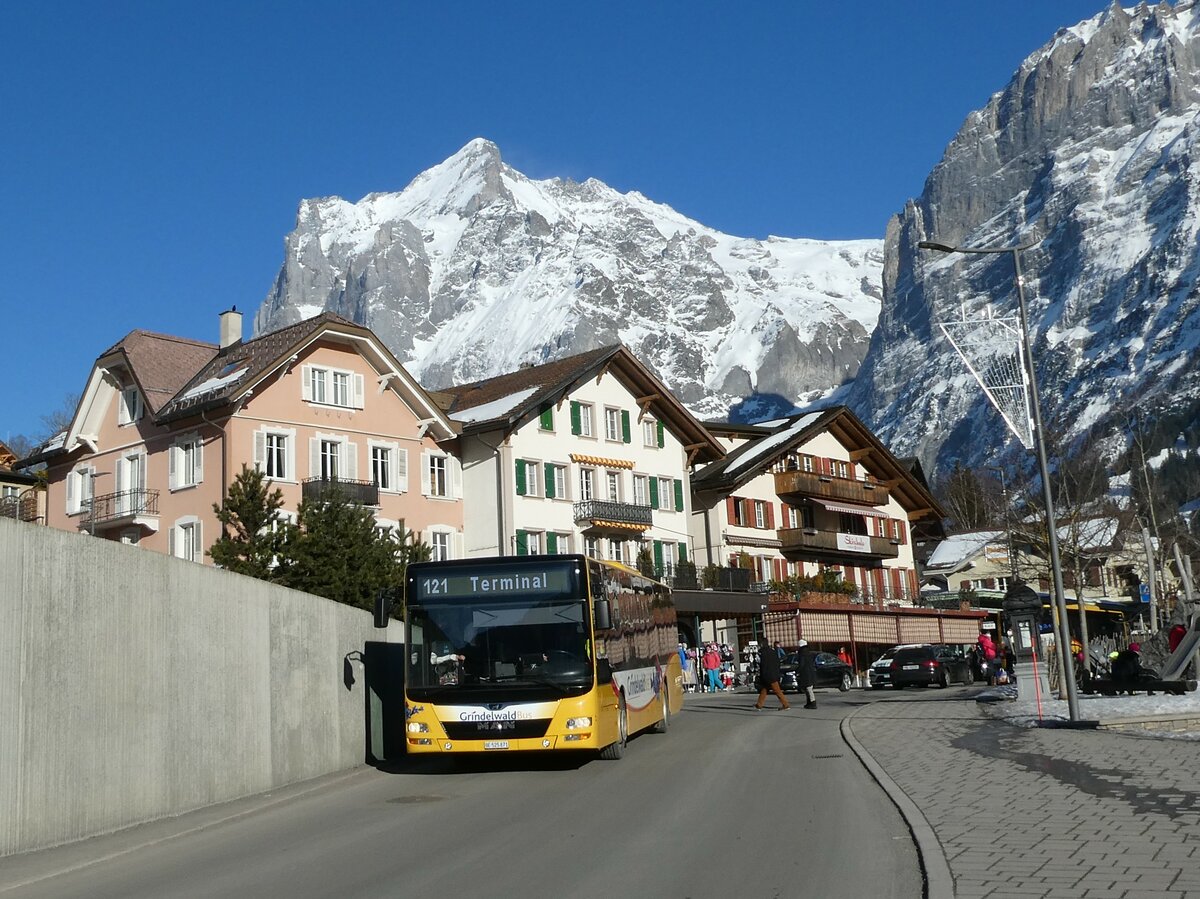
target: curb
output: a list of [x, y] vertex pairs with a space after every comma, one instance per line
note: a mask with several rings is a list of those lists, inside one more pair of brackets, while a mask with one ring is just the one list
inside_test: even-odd
[[864, 705], [841, 720], [840, 729], [842, 737], [874, 779], [893, 802], [908, 826], [916, 846], [925, 882], [924, 899], [955, 899], [954, 881], [943, 849], [932, 827], [916, 804], [885, 771], [853, 734], [851, 719], [863, 709]]

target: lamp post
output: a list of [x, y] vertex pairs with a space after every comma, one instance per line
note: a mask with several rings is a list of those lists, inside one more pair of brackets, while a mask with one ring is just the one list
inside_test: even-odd
[[1020, 258], [1020, 253], [1037, 244], [1002, 247], [968, 248], [951, 246], [931, 241], [920, 241], [918, 247], [939, 252], [990, 255], [1010, 254], [1013, 263], [1017, 290], [1022, 356], [1028, 382], [1033, 441], [1038, 461], [1047, 518], [1048, 542], [1053, 581], [1054, 595], [1053, 599], [1057, 622], [1056, 633], [1063, 679], [1066, 689], [1070, 721], [1079, 721], [1078, 697], [1071, 656], [1069, 631], [1057, 531], [1057, 521], [1050, 481], [1040, 409], [1040, 402], [1029, 336], [1028, 320]]

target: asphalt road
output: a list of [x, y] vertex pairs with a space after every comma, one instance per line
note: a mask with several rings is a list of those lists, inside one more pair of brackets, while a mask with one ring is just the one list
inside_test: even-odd
[[3, 899], [257, 896], [320, 897], [447, 896], [606, 897], [845, 897], [919, 899], [923, 883], [912, 837], [898, 812], [841, 739], [838, 721], [871, 694], [822, 690], [816, 711], [754, 712], [750, 694], [690, 696], [666, 735], [643, 734], [632, 740], [623, 761], [493, 755], [464, 767], [437, 760], [415, 762], [394, 773], [368, 769], [50, 851], [0, 859], [0, 895]]

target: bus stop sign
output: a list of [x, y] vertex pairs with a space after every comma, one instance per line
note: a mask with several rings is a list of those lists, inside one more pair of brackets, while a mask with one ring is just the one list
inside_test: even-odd
[[1144, 583], [1139, 585], [1139, 590], [1140, 602], [1147, 604], [1150, 602], [1150, 586]]

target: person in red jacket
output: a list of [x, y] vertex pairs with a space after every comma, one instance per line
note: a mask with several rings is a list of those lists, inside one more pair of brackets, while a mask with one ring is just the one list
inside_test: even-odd
[[1183, 639], [1187, 631], [1186, 626], [1181, 623], [1176, 623], [1170, 630], [1168, 636], [1168, 647], [1170, 653], [1174, 653]]
[[720, 682], [719, 674], [721, 666], [721, 657], [716, 645], [709, 643], [703, 656], [703, 666], [706, 673], [708, 692], [724, 691], [724, 687]]

